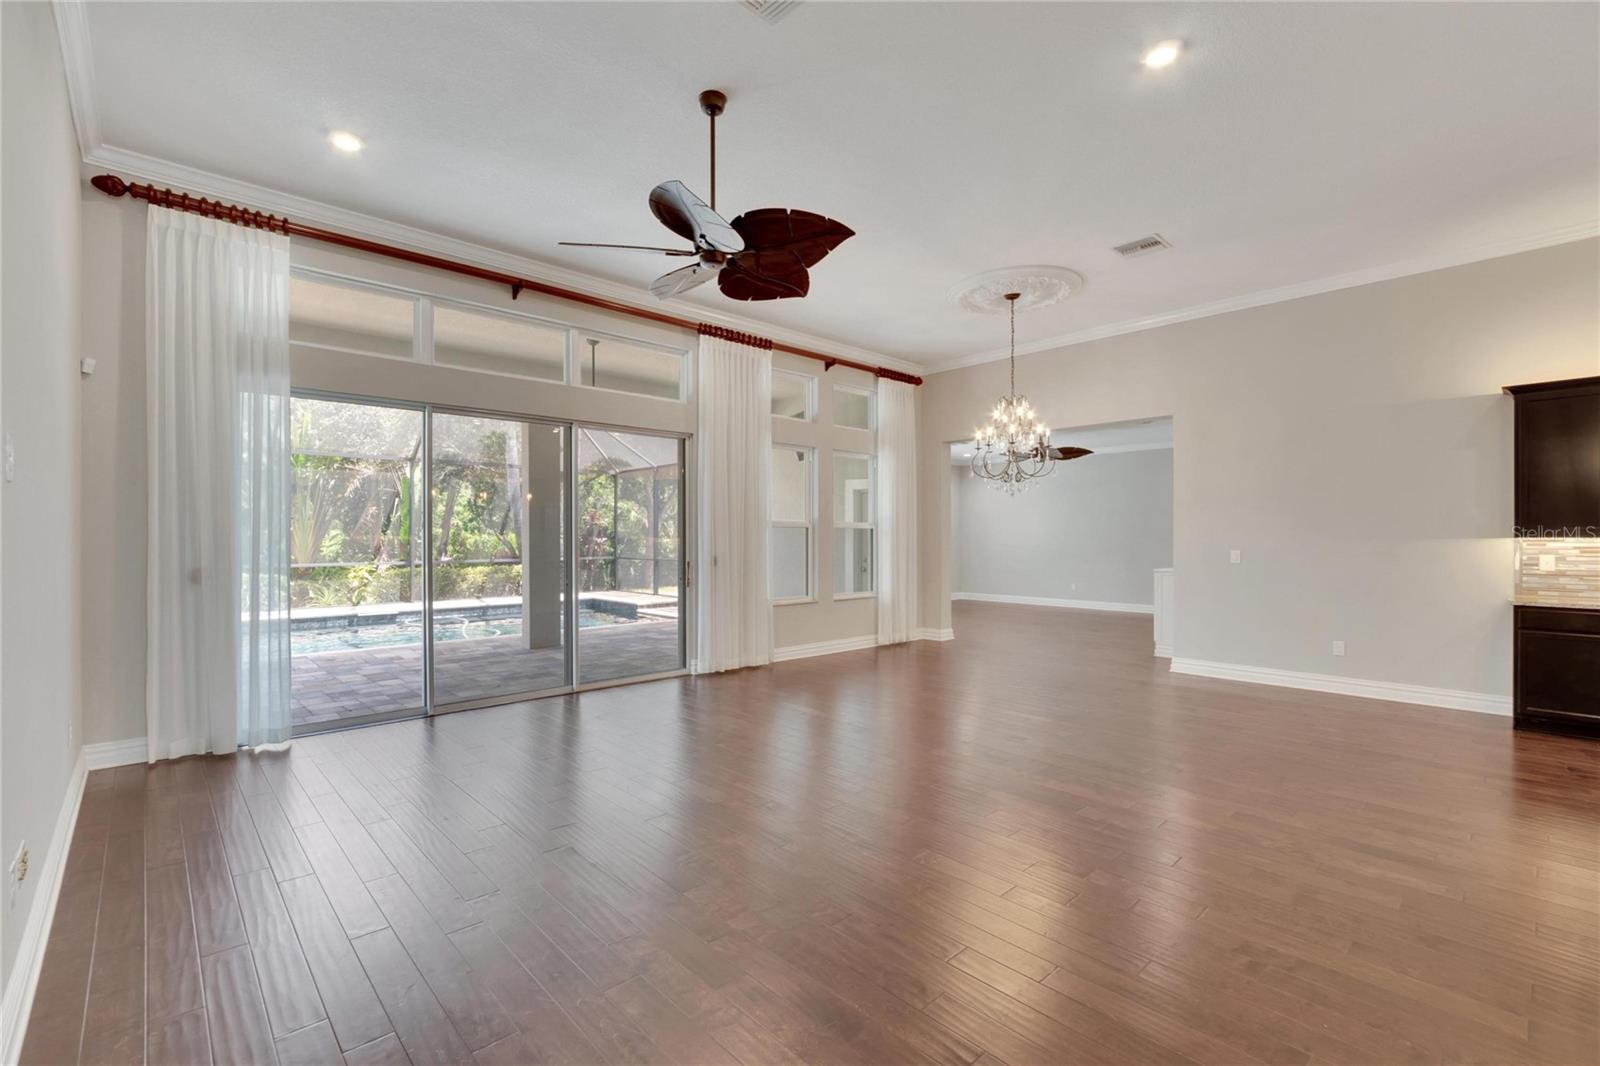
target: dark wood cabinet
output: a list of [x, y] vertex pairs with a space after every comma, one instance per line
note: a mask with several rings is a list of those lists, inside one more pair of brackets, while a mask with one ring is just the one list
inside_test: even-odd
[[1513, 685], [1516, 727], [1582, 732], [1600, 737], [1600, 611], [1586, 609], [1519, 606], [1515, 608], [1514, 658]]
[[1600, 537], [1600, 377], [1507, 387], [1515, 399], [1515, 533], [1518, 537]]

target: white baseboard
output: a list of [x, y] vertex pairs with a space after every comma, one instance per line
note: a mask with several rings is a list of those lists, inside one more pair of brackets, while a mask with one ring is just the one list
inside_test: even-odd
[[82, 798], [87, 771], [85, 755], [81, 751], [71, 773], [56, 824], [38, 871], [39, 881], [24, 923], [10, 977], [0, 1001], [0, 1033], [4, 1033], [4, 1047], [0, 1049], [0, 1063], [17, 1063], [39, 978], [49, 933], [58, 901], [62, 877]]
[[147, 762], [148, 750], [146, 738], [139, 737], [125, 740], [88, 744], [82, 749], [88, 771]]
[[1183, 658], [1172, 658], [1170, 672], [1366, 698], [1507, 716], [1512, 715], [1512, 700], [1506, 696], [1318, 674]]
[[783, 647], [774, 649], [772, 655], [773, 663], [877, 647], [877, 638], [875, 633], [869, 635]]
[[1034, 606], [1044, 606], [1074, 609], [1143, 614], [1154, 614], [1154, 606], [1150, 604], [1123, 603], [981, 593], [959, 592], [952, 594], [952, 600], [964, 600]]
[[1154, 651], [1154, 656], [1169, 659], [1173, 658], [1173, 647], [1169, 645], [1156, 644]]
[[914, 640], [949, 641], [955, 639], [953, 628], [918, 628], [914, 633]]

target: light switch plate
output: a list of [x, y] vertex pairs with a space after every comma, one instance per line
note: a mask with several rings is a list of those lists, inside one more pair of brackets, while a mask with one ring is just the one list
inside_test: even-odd
[[15, 454], [11, 436], [8, 431], [4, 437], [3, 475], [6, 482], [12, 482], [15, 478]]
[[1342, 640], [1337, 640], [1332, 642], [1332, 654], [1335, 656], [1344, 656], [1346, 653], [1346, 642]]
[[1235, 564], [1239, 564], [1241, 561], [1241, 551], [1237, 549], [1230, 550], [1229, 559], [1230, 563]]

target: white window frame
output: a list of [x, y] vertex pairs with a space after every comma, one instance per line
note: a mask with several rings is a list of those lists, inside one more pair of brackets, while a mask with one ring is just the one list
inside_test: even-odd
[[[560, 322], [539, 316], [519, 313], [472, 302], [423, 296], [418, 299], [418, 361], [448, 369], [489, 375], [545, 384], [570, 384], [570, 372], [573, 329]], [[435, 309], [441, 308], [529, 323], [563, 331], [563, 350], [561, 362], [562, 378], [535, 377], [531, 375], [437, 363], [435, 349]]]
[[817, 380], [816, 376], [798, 371], [773, 367], [772, 372], [774, 378], [780, 375], [787, 377], [801, 379], [805, 384], [805, 413], [801, 416], [794, 416], [773, 414], [772, 417], [786, 421], [811, 423], [815, 421], [817, 416]]
[[[426, 299], [416, 292], [397, 287], [307, 268], [296, 267], [291, 269], [291, 277], [298, 277], [303, 280], [333, 288], [341, 288], [367, 292], [410, 301], [413, 306], [413, 321], [412, 354], [408, 357], [294, 340], [289, 341], [292, 347], [401, 362], [422, 362]], [[432, 348], [430, 333], [428, 347]], [[427, 325], [431, 331], [431, 319]]]
[[[689, 379], [690, 351], [686, 349], [604, 330], [570, 326], [568, 330], [567, 351], [567, 382], [574, 387], [597, 392], [635, 397], [663, 402], [684, 404], [688, 402], [690, 383]], [[584, 337], [617, 341], [677, 356], [679, 361], [679, 395], [676, 399], [619, 389], [615, 389], [583, 383], [581, 362], [585, 353], [578, 348]]]
[[[769, 500], [769, 524], [771, 528], [803, 528], [807, 530], [807, 558], [806, 562], [807, 592], [802, 596], [778, 598], [772, 596], [771, 577], [769, 572], [769, 601], [775, 606], [816, 603], [817, 599], [817, 577], [816, 570], [817, 548], [817, 470], [818, 450], [815, 446], [792, 444], [774, 440], [771, 451], [779, 449], [808, 452], [806, 499], [807, 519], [802, 521], [776, 519], [771, 513], [776, 504]], [[770, 450], [767, 461], [773, 461]], [[771, 561], [769, 548], [769, 569]]]
[[[838, 590], [836, 572], [833, 599], [838, 600], [862, 599], [876, 596], [876, 559], [878, 548], [876, 537], [876, 513], [878, 500], [876, 458], [873, 454], [841, 450], [833, 450], [831, 473], [835, 482], [830, 487], [830, 499], [833, 504], [833, 529], [838, 530], [867, 529], [873, 532], [872, 542], [873, 568], [871, 576], [871, 589], [864, 591], [842, 592]], [[841, 522], [835, 496], [837, 489], [838, 460], [842, 457], [865, 460], [867, 465], [867, 485], [870, 522]], [[829, 547], [832, 552], [837, 550], [836, 537], [835, 543]]]
[[842, 392], [856, 394], [866, 398], [868, 415], [866, 427], [861, 427], [838, 422], [838, 403], [832, 404], [832, 425], [836, 428], [858, 431], [875, 432], [876, 424], [876, 397], [874, 389], [837, 383], [832, 385], [835, 394]]

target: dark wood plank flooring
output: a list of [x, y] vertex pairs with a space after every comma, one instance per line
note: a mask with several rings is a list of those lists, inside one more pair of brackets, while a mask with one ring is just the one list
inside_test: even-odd
[[1173, 676], [1151, 655], [1148, 618], [961, 603], [957, 641], [851, 653], [710, 678], [680, 679], [303, 739], [286, 752], [122, 768], [90, 775], [23, 1054], [24, 1063], [717, 1063], [1534, 1062], [1600, 1062], [1600, 744], [1512, 732], [1508, 719]]

